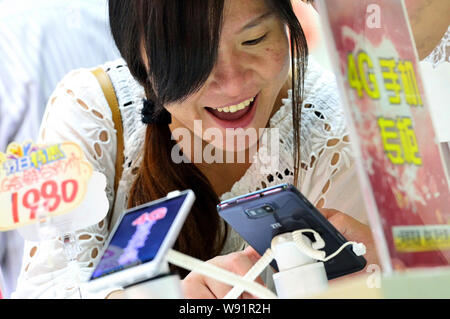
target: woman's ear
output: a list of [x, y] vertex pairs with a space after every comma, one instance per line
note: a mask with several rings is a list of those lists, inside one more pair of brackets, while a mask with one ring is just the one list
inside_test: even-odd
[[308, 45], [309, 50], [312, 51], [317, 47], [320, 41], [319, 17], [317, 12], [312, 5], [300, 0], [292, 0], [292, 4], [296, 15], [303, 29]]

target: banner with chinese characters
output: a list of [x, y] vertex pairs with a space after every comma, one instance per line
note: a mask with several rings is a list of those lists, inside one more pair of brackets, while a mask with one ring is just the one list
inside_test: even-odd
[[5, 153], [0, 153], [0, 231], [15, 229], [31, 224], [48, 217], [64, 214], [75, 209], [84, 200], [88, 187], [88, 183], [92, 175], [92, 167], [84, 158], [84, 154], [78, 145], [68, 142], [59, 144], [43, 146], [37, 146], [30, 142], [20, 144], [11, 142]]
[[360, 179], [372, 229], [374, 233], [382, 265], [388, 271], [399, 266], [406, 268], [448, 266], [450, 259], [450, 192], [430, 114], [420, 74], [417, 56], [403, 0], [333, 0], [320, 2], [320, 10], [332, 62], [338, 81], [355, 151]]

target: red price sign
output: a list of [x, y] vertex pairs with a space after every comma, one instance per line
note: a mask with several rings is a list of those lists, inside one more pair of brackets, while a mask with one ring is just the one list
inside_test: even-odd
[[29, 219], [34, 220], [35, 219], [41, 202], [43, 201], [42, 205], [45, 211], [51, 213], [57, 210], [61, 205], [59, 204], [70, 204], [75, 200], [78, 192], [78, 181], [73, 179], [63, 181], [59, 186], [56, 181], [52, 180], [46, 182], [42, 184], [40, 189], [33, 188], [28, 190], [20, 198], [18, 192], [13, 193], [11, 198], [12, 204], [12, 214], [14, 223], [19, 223], [19, 202], [24, 208], [29, 210]]
[[67, 213], [79, 205], [85, 196], [88, 182], [92, 174], [92, 167], [84, 158], [81, 148], [73, 143], [66, 143], [44, 147], [35, 147], [26, 149], [21, 152], [17, 152], [17, 142], [15, 148], [15, 154], [19, 153], [22, 156], [3, 156], [3, 160], [0, 164], [0, 230], [8, 230], [18, 228], [37, 221], [38, 219]]

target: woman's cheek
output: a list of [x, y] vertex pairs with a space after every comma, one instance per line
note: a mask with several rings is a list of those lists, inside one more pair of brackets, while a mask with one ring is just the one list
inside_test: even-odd
[[193, 129], [194, 125], [194, 121], [201, 119], [200, 116], [194, 106], [189, 103], [182, 103], [176, 104], [167, 105], [166, 108], [171, 115], [173, 119], [175, 119], [178, 124], [182, 124], [185, 127], [189, 129]]
[[281, 87], [285, 82], [287, 78], [290, 68], [290, 63], [289, 59], [284, 52], [278, 50], [268, 49], [266, 51], [266, 60], [263, 65], [265, 66], [263, 70], [266, 81], [266, 85], [273, 87]]
[[288, 40], [283, 37], [278, 37], [278, 40], [270, 43], [265, 47], [263, 55], [265, 60], [264, 62], [265, 68], [271, 72], [273, 77], [280, 77], [284, 79], [285, 75], [289, 72], [290, 66], [290, 60], [289, 45]]

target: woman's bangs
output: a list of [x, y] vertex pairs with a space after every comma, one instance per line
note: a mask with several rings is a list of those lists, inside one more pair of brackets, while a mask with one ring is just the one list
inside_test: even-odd
[[163, 104], [181, 101], [199, 90], [209, 76], [217, 59], [223, 12], [224, 1], [210, 0], [188, 0], [154, 1], [150, 6], [150, 1], [141, 0], [142, 6], [141, 15], [141, 30], [143, 34], [145, 50], [148, 60], [149, 72], [148, 76], [155, 96], [159, 103]]

